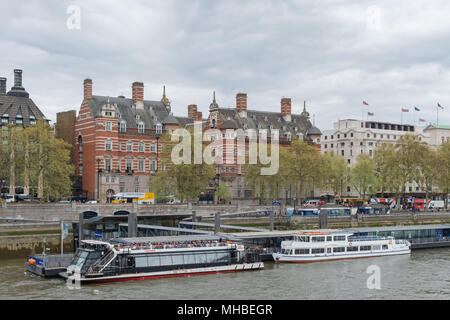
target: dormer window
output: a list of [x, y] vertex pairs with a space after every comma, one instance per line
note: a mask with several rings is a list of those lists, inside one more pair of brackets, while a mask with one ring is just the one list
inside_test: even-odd
[[124, 121], [120, 122], [120, 131], [121, 133], [125, 133], [126, 131], [126, 123], [127, 122]]
[[159, 122], [157, 125], [156, 123], [156, 134], [162, 134], [162, 126]]
[[140, 115], [136, 115], [136, 120], [140, 120]]
[[34, 115], [30, 115], [29, 119], [30, 125], [34, 125], [36, 124], [36, 120]]
[[142, 122], [138, 124], [138, 132], [140, 133], [144, 133], [145, 131], [144, 122], [143, 124]]
[[18, 114], [17, 116], [16, 114], [16, 124], [23, 124], [23, 119], [22, 115]]
[[2, 116], [2, 120], [1, 118], [2, 123], [8, 123], [9, 121], [9, 115], [7, 114], [3, 114]]

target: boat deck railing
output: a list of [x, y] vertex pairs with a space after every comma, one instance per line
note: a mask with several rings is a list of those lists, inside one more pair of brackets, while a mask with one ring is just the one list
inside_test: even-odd
[[379, 237], [375, 236], [371, 237], [370, 236], [368, 237], [349, 237], [348, 240], [350, 242], [356, 242], [360, 241], [360, 242], [364, 241], [368, 241], [385, 240], [393, 240], [393, 238], [391, 237]]
[[121, 244], [117, 244], [113, 247], [120, 249], [139, 250], [165, 249], [184, 248], [191, 248], [214, 247], [227, 247], [228, 243], [224, 242], [212, 241], [200, 241], [198, 242], [194, 242], [186, 243], [182, 242], [160, 243], [143, 243]]

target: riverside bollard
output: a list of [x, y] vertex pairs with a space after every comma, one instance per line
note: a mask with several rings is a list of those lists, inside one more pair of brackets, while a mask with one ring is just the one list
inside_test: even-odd
[[215, 216], [215, 229], [214, 234], [216, 234], [220, 232], [220, 213], [216, 213]]
[[329, 213], [327, 209], [320, 209], [319, 218], [319, 229], [327, 229], [328, 227], [328, 213]]
[[133, 238], [137, 237], [137, 216], [136, 212], [130, 212], [128, 216], [128, 236], [129, 238]]
[[271, 210], [270, 213], [270, 231], [273, 231], [274, 229], [274, 217], [275, 213], [274, 210]]
[[84, 212], [80, 212], [79, 216], [78, 233], [78, 247], [80, 243], [82, 239], [83, 241], [84, 235]]

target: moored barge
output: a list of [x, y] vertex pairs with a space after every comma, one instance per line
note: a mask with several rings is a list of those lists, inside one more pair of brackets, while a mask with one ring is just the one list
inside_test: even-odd
[[65, 272], [60, 273], [61, 276], [74, 282], [85, 283], [112, 282], [117, 281], [150, 279], [233, 272], [262, 269], [264, 265], [257, 251], [247, 248], [235, 242], [223, 241], [219, 237], [205, 236], [180, 236], [174, 237], [124, 238], [114, 239], [109, 242], [93, 240], [82, 240], [73, 260]]

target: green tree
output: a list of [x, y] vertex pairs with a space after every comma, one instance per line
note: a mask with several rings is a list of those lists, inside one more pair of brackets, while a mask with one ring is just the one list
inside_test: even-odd
[[340, 156], [336, 156], [333, 152], [323, 153], [323, 167], [322, 165], [324, 185], [328, 187], [332, 190], [335, 197], [342, 197], [343, 192], [345, 187], [349, 184], [351, 176], [350, 173], [350, 169], [346, 160]]
[[373, 159], [369, 155], [365, 154], [359, 155], [355, 164], [351, 169], [351, 183], [353, 187], [359, 192], [360, 197], [365, 198], [368, 192], [373, 192], [376, 188], [375, 167]]
[[[149, 184], [151, 191], [155, 192], [157, 199], [163, 199], [170, 195], [174, 195], [181, 201], [188, 200], [186, 201], [198, 200], [199, 194], [207, 188], [211, 180], [215, 175], [214, 166], [208, 164], [204, 161], [200, 164], [193, 163], [194, 147], [194, 134], [190, 130], [190, 146], [189, 155], [192, 163], [174, 164], [171, 159], [172, 151], [176, 144], [170, 140], [170, 136], [165, 133], [161, 139], [161, 144], [165, 146], [164, 151], [161, 156], [160, 164], [158, 169], [157, 174], [149, 177]], [[202, 151], [205, 149], [202, 144]]]
[[225, 185], [225, 183], [221, 182], [220, 183], [216, 190], [216, 196], [219, 200], [223, 200], [226, 202], [230, 201], [233, 197], [229, 186]]
[[437, 180], [437, 184], [446, 195], [445, 198], [445, 204], [448, 208], [448, 199], [450, 187], [450, 141], [444, 141], [440, 146], [438, 150], [438, 154], [437, 156], [439, 160], [439, 164], [438, 168], [439, 174]]

